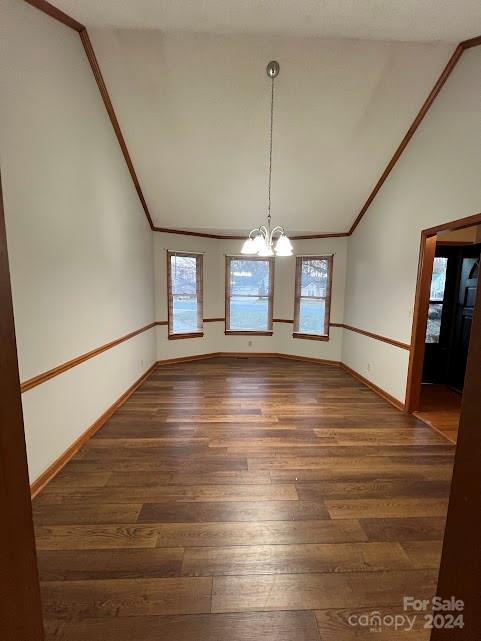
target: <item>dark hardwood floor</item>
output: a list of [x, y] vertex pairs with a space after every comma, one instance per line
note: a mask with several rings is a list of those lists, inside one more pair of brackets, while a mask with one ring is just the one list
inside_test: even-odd
[[455, 446], [421, 422], [394, 409], [339, 368], [284, 360], [222, 358], [160, 367], [33, 502], [47, 639], [53, 641], [367, 641], [428, 640], [420, 618], [412, 633], [388, 628], [378, 632], [350, 624], [350, 618], [376, 611], [384, 615], [402, 614], [402, 596], [431, 597], [435, 590]]

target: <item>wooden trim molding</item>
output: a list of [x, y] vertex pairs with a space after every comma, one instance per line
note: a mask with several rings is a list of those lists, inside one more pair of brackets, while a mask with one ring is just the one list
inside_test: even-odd
[[79, 34], [86, 54], [94, 76], [107, 112], [129, 171], [131, 178], [148, 222], [151, 229], [153, 229], [154, 225], [144, 196], [129, 152], [108, 91], [99, 66], [93, 47], [86, 29], [84, 28]]
[[424, 118], [458, 62], [465, 48], [464, 44], [459, 44], [456, 48], [433, 88], [421, 108], [389, 162], [365, 203], [364, 204], [349, 231], [350, 236], [353, 233], [368, 209], [396, 164]]
[[459, 44], [463, 47], [463, 51], [464, 50], [477, 46], [481, 46], [481, 35], [463, 41]]
[[436, 236], [426, 236], [423, 231], [421, 238], [415, 300], [413, 318], [411, 338], [413, 348], [410, 355], [406, 388], [406, 396], [405, 400], [407, 411], [411, 412], [419, 408], [422, 378], [422, 373], [424, 361], [428, 311], [433, 267], [436, 248]]
[[184, 363], [188, 362], [192, 362], [200, 360], [204, 360], [214, 358], [219, 356], [222, 354], [219, 352], [208, 352], [210, 353], [198, 354], [181, 357], [160, 360], [155, 364], [160, 367], [161, 366]]
[[37, 479], [33, 482], [30, 489], [32, 498], [36, 496], [65, 466], [73, 457], [93, 436], [145, 381], [156, 368], [166, 366], [211, 359], [218, 357], [226, 357], [243, 359], [254, 358], [279, 358], [287, 360], [339, 367], [401, 411], [405, 408], [403, 404], [383, 390], [375, 385], [347, 366], [339, 361], [289, 354], [270, 352], [212, 352], [182, 357], [160, 360], [155, 363], [112, 404], [75, 442]]
[[25, 381], [21, 385], [21, 391], [23, 393], [47, 381], [84, 362], [146, 331], [154, 327], [157, 323], [153, 322], [141, 328], [97, 348], [38, 375]]
[[154, 225], [144, 196], [128, 149], [100, 68], [97, 58], [85, 26], [50, 3], [45, 0], [26, 0], [24, 1], [53, 18], [76, 31], [79, 35], [104, 104], [128, 168], [133, 184], [139, 198], [150, 228], [154, 230]]
[[410, 356], [406, 389], [406, 412], [413, 412], [419, 409], [423, 367], [430, 286], [435, 252], [437, 241], [437, 234], [444, 231], [454, 231], [481, 224], [481, 212], [476, 214], [423, 230], [421, 235], [418, 270], [411, 340], [412, 347]]
[[299, 332], [293, 332], [292, 337], [296, 339], [303, 339], [310, 340], [325, 341], [325, 342], [329, 341], [329, 335], [321, 335], [307, 334]]
[[179, 340], [193, 338], [200, 338], [204, 336], [204, 332], [194, 332], [190, 333], [186, 333], [170, 334], [168, 336], [168, 340]]
[[349, 232], [332, 232], [328, 233], [317, 233], [302, 235], [296, 235], [290, 236], [291, 240], [304, 240], [317, 239], [334, 238], [347, 237], [350, 235]]
[[[174, 250], [166, 250], [167, 301], [168, 321], [167, 320], [168, 330], [168, 340], [177, 339], [203, 337], [203, 255], [198, 253], [179, 252]], [[172, 289], [172, 259], [178, 256], [185, 258], [192, 258], [195, 262], [195, 276], [196, 298], [197, 305], [196, 322], [197, 326], [194, 332], [174, 333], [174, 295]]]
[[52, 18], [79, 33], [85, 29], [85, 26], [64, 12], [45, 0], [25, 0], [26, 3], [38, 9]]
[[388, 344], [402, 349], [409, 350], [411, 349], [411, 345], [386, 337], [364, 330], [349, 325], [343, 324], [337, 326], [341, 326], [345, 329], [368, 337]]
[[[27, 380], [20, 384], [22, 393], [26, 392], [35, 387], [108, 350], [156, 326], [167, 326], [168, 321], [155, 321], [145, 326], [64, 363]], [[342, 324], [336, 323], [330, 323], [330, 327], [344, 328], [370, 337], [404, 349], [410, 349], [410, 346], [372, 333]], [[272, 336], [274, 331], [270, 330], [264, 332], [236, 331], [225, 330], [225, 335], [247, 335]], [[188, 334], [170, 335], [169, 339], [197, 338], [205, 336], [203, 332]], [[295, 338], [310, 338], [318, 340], [328, 340], [328, 336], [316, 337], [309, 335], [304, 335], [296, 333]], [[225, 318], [211, 318], [209, 319], [204, 319], [204, 322], [225, 322]], [[293, 324], [293, 321], [288, 319], [273, 319], [274, 322]]]
[[381, 388], [376, 385], [343, 363], [339, 366], [346, 372], [369, 388], [400, 411], [404, 411], [404, 404]]
[[270, 336], [274, 335], [272, 330], [261, 331], [251, 330], [253, 331], [245, 330], [247, 331], [235, 330], [225, 330], [224, 333], [226, 335], [231, 335], [254, 336]]
[[[225, 284], [224, 293], [225, 325], [225, 334], [252, 335], [272, 335], [273, 331], [273, 306], [275, 278], [275, 262], [274, 257], [243, 255], [225, 255], [225, 276], [224, 280]], [[263, 262], [267, 263], [269, 272], [269, 284], [268, 293], [261, 296], [267, 299], [268, 304], [267, 317], [267, 326], [266, 330], [258, 330], [232, 329], [230, 326], [230, 311], [231, 289], [231, 265], [233, 261], [241, 261], [248, 262]]]
[[206, 232], [202, 232], [191, 230], [178, 229], [170, 228], [165, 228], [154, 226], [152, 231], [157, 232], [171, 234], [191, 236], [204, 238], [215, 239], [238, 240], [245, 240], [246, 236], [232, 235], [228, 235], [218, 234]]
[[445, 223], [423, 230], [422, 234], [426, 237], [437, 235], [441, 232], [450, 231], [456, 231], [467, 228], [467, 227], [476, 226], [481, 224], [481, 213], [477, 213], [466, 217]]
[[[170, 228], [165, 228], [154, 226], [152, 231], [163, 233], [192, 236], [212, 239], [229, 240], [245, 240], [248, 234], [247, 230], [244, 235], [233, 235], [213, 233], [190, 230]], [[348, 232], [328, 232], [324, 233], [317, 233], [301, 235], [290, 235], [291, 240], [303, 240], [333, 238], [346, 237], [350, 236]]]
[[116, 410], [120, 408], [128, 399], [143, 383], [157, 366], [155, 362], [151, 367], [122, 394], [93, 424], [48, 468], [33, 482], [30, 489], [32, 498], [34, 498], [45, 486], [49, 482], [59, 473], [85, 443], [103, 426]]
[[[294, 327], [293, 338], [298, 338], [329, 341], [330, 319], [332, 290], [333, 268], [333, 255], [320, 255], [316, 256], [296, 256], [295, 275], [294, 315]], [[318, 301], [324, 299], [325, 311], [323, 334], [310, 334], [299, 331], [300, 317], [300, 308], [302, 298], [314, 298], [301, 295], [301, 287], [303, 264], [314, 261], [325, 261], [327, 264], [327, 283], [325, 297], [317, 297]]]

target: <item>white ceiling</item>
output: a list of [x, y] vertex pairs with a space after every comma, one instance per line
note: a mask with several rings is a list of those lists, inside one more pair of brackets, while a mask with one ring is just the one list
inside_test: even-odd
[[285, 225], [292, 232], [336, 232], [348, 230], [450, 56], [452, 44], [415, 44], [266, 36], [187, 34], [167, 34], [157, 31], [93, 29], [91, 37], [153, 219], [156, 226], [231, 232], [253, 228], [264, 221], [266, 206], [270, 82], [265, 73], [265, 63], [274, 58], [280, 61], [281, 71], [276, 83], [272, 193], [273, 222]]
[[213, 33], [228, 33], [314, 35], [326, 38], [351, 38], [406, 41], [443, 41], [454, 42], [478, 35], [481, 31], [481, 3], [477, 0], [100, 0], [58, 0], [54, 3], [72, 16], [90, 26], [156, 29], [168, 31], [189, 31]]

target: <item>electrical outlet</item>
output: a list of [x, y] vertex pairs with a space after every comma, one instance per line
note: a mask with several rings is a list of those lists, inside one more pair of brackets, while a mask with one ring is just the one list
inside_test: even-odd
[[370, 372], [371, 372], [372, 368], [372, 367], [371, 363], [368, 363], [367, 366], [367, 371]]
[[252, 340], [248, 341], [248, 346], [251, 347], [252, 347], [252, 341], [250, 341]]

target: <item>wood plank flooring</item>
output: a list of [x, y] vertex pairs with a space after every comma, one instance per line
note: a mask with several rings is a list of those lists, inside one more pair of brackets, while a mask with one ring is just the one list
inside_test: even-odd
[[431, 597], [435, 590], [455, 446], [415, 418], [400, 413], [339, 368], [284, 360], [221, 358], [160, 367], [38, 496], [33, 504], [47, 641], [290, 641], [427, 640], [430, 634], [417, 623], [413, 632], [374, 631], [348, 623], [351, 618], [376, 610], [389, 617], [402, 613], [402, 596]]
[[423, 384], [421, 392], [421, 408], [414, 414], [421, 420], [442, 434], [451, 442], [456, 443], [457, 441], [461, 408], [462, 394], [450, 388], [446, 385], [436, 384]]

